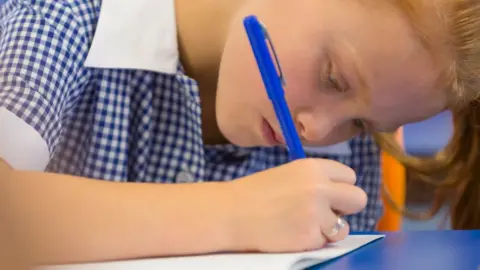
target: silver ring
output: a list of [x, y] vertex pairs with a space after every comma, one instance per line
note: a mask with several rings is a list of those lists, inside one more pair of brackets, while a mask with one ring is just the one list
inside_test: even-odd
[[329, 237], [333, 237], [337, 235], [341, 229], [343, 229], [346, 225], [346, 223], [342, 218], [338, 217], [337, 218], [336, 222], [334, 226], [329, 233], [325, 233], [326, 236]]

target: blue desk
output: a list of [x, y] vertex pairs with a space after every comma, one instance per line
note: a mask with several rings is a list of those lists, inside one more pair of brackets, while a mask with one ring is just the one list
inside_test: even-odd
[[423, 231], [390, 233], [385, 238], [372, 243], [364, 247], [345, 256], [320, 266], [312, 268], [312, 270], [413, 270], [480, 270], [480, 230], [478, 231]]

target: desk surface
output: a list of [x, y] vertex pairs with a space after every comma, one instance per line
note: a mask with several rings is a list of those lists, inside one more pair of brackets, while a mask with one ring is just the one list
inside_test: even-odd
[[480, 230], [476, 231], [422, 231], [408, 232], [388, 233], [385, 238], [372, 243], [350, 254], [320, 266], [312, 268], [312, 270], [352, 270], [398, 270], [431, 270], [480, 270]]

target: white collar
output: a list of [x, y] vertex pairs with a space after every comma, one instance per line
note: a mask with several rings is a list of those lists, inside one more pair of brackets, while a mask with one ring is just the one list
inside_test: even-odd
[[163, 73], [175, 74], [179, 59], [174, 0], [103, 0], [99, 19], [94, 38], [85, 63], [86, 67], [103, 68], [116, 68], [146, 70]]

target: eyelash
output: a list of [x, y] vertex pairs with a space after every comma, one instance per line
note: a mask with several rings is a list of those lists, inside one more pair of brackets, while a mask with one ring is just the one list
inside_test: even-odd
[[362, 120], [358, 119], [354, 119], [353, 121], [353, 125], [363, 133], [366, 133], [367, 129], [366, 131], [366, 126], [364, 122]]
[[[333, 61], [332, 62], [329, 58], [326, 71], [326, 77], [325, 81], [332, 86], [329, 88], [333, 88], [335, 89], [339, 92], [345, 92], [348, 90], [348, 86], [345, 86], [335, 78], [335, 73]], [[365, 124], [362, 120], [358, 119], [354, 119], [353, 122], [353, 126], [354, 124], [355, 128], [359, 129], [361, 133], [366, 133], [367, 129]]]
[[326, 80], [325, 80], [330, 86], [330, 87], [335, 89], [339, 92], [345, 92], [347, 91], [347, 87], [344, 87], [341, 82], [340, 83], [338, 79], [336, 79], [335, 73], [334, 66], [333, 62], [330, 60], [328, 60], [327, 68], [326, 73]]

